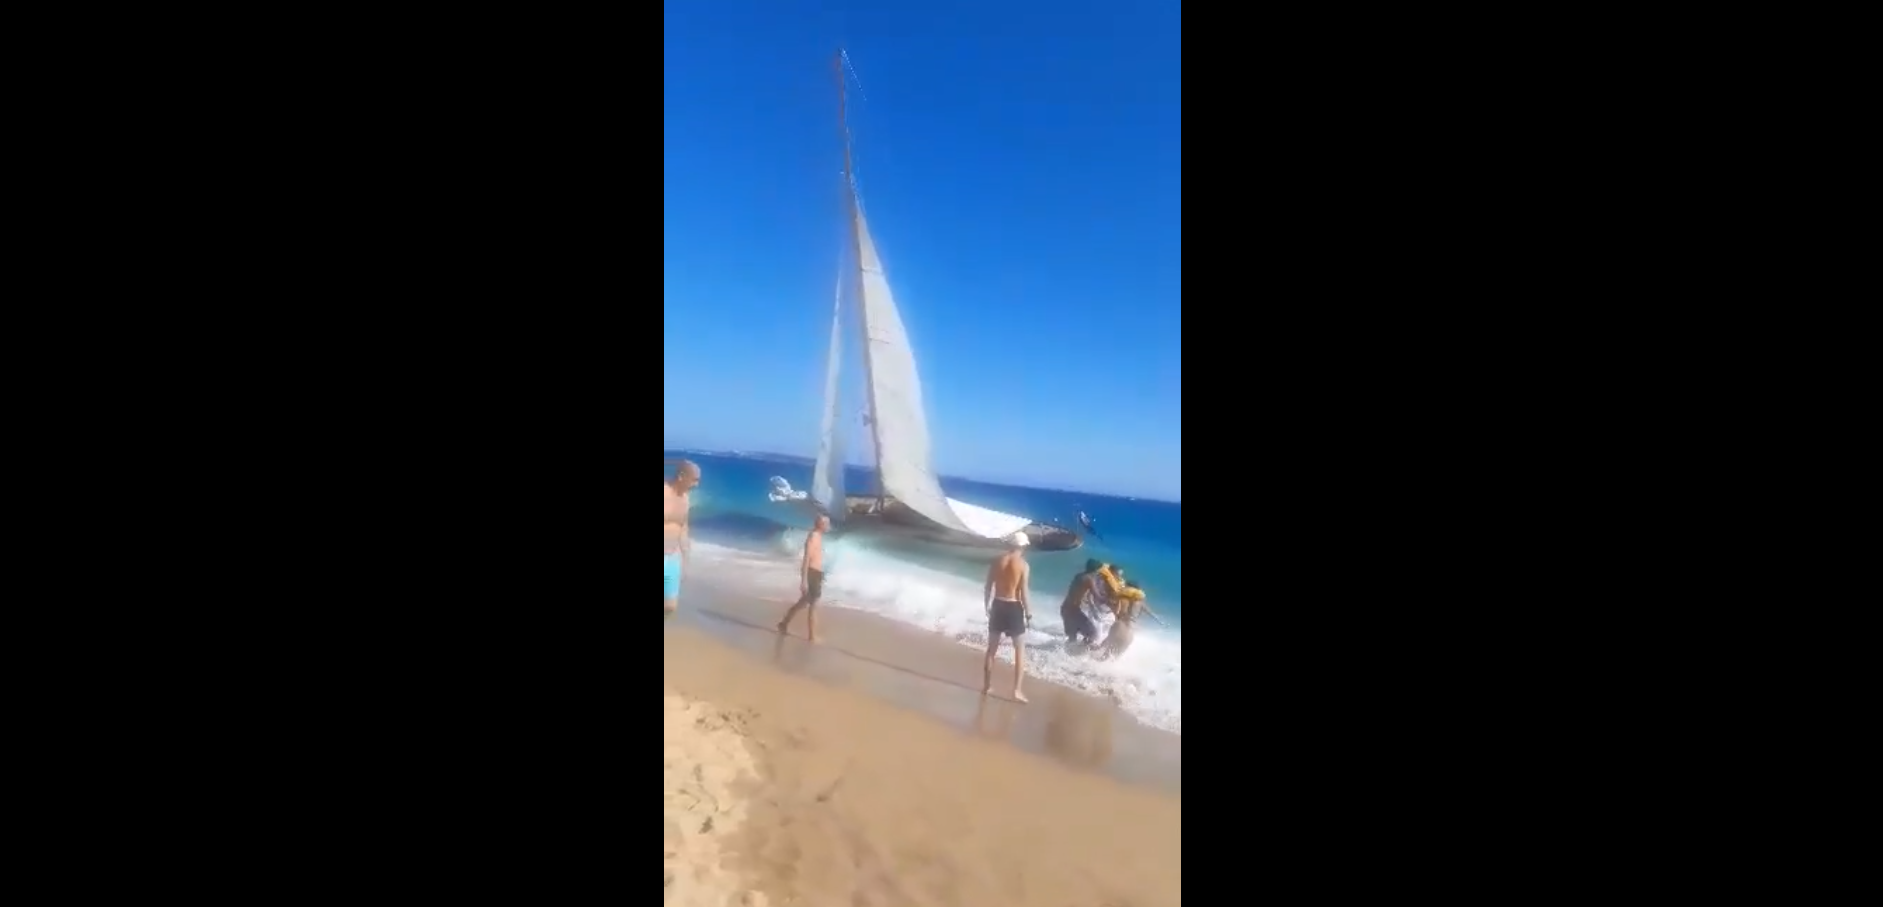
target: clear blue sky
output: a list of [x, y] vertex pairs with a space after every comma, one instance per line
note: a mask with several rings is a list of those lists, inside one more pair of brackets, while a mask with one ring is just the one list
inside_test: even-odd
[[[816, 442], [833, 286], [845, 233], [833, 52], [847, 47], [858, 77], [848, 88], [858, 184], [921, 371], [938, 471], [977, 479], [1180, 500], [1180, 5], [1172, 0], [949, 0], [666, 0], [664, 43], [664, 431], [669, 446], [813, 452]], [[852, 436], [851, 460], [867, 463], [860, 431]]]

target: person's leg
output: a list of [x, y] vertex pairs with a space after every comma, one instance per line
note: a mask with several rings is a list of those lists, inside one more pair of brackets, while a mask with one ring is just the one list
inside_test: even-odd
[[823, 579], [822, 571], [813, 571], [807, 589], [807, 632], [808, 640], [813, 643], [818, 641], [816, 616], [818, 603], [821, 598]]
[[1108, 640], [1108, 657], [1114, 659], [1121, 656], [1132, 643], [1134, 636], [1134, 631], [1131, 625], [1120, 622], [1114, 629]]
[[990, 620], [987, 649], [984, 656], [983, 695], [989, 695], [992, 690], [992, 673], [1001, 636], [994, 630], [993, 622]]
[[788, 629], [791, 622], [798, 613], [808, 605], [808, 591], [790, 606], [777, 626], [778, 633], [788, 634]]
[[1069, 640], [1076, 640], [1081, 630], [1080, 620], [1082, 616], [1076, 607], [1062, 607], [1060, 611], [1063, 630]]
[[816, 642], [815, 606], [821, 594], [822, 579], [821, 574], [812, 570], [807, 577], [805, 590], [799, 599], [789, 607], [783, 618], [776, 627], [781, 634], [788, 633], [789, 624], [800, 611], [809, 608], [809, 613], [807, 617], [809, 640]]
[[1022, 694], [1022, 679], [1024, 675], [1024, 656], [1025, 646], [1020, 635], [1014, 635], [1012, 639], [1014, 659], [1012, 698], [1019, 702], [1026, 702], [1030, 701]]
[[676, 612], [680, 583], [680, 556], [676, 553], [664, 555], [664, 613], [670, 615]]

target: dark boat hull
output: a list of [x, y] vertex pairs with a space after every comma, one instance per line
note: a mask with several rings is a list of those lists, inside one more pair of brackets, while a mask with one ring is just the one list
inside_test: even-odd
[[[957, 532], [937, 525], [906, 507], [892, 497], [884, 498], [881, 508], [877, 497], [853, 495], [846, 498], [847, 513], [834, 531], [840, 534], [855, 532], [886, 535], [953, 548], [999, 551], [1008, 548], [1005, 540]], [[1021, 528], [1029, 538], [1029, 548], [1041, 551], [1066, 551], [1078, 549], [1084, 541], [1077, 533], [1062, 527], [1032, 522]], [[818, 506], [810, 500], [793, 501], [810, 512], [820, 512]]]

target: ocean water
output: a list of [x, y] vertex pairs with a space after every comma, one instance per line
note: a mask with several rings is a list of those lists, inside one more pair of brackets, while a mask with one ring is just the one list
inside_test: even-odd
[[[945, 492], [961, 501], [1076, 528], [1080, 509], [1092, 518], [1102, 538], [1087, 537], [1082, 548], [1068, 552], [1028, 552], [1035, 623], [1027, 636], [1028, 674], [1095, 694], [1114, 696], [1125, 710], [1149, 725], [1181, 733], [1181, 509], [1179, 504], [943, 478]], [[981, 587], [992, 552], [964, 552], [837, 534], [827, 544], [826, 606], [867, 610], [979, 650], [987, 643]], [[796, 489], [808, 489], [813, 465], [809, 460], [754, 454], [667, 450], [666, 458], [689, 457], [702, 467], [702, 485], [693, 494], [694, 558], [789, 577], [810, 521], [801, 508], [768, 501], [769, 477], [782, 476]], [[1121, 658], [1104, 663], [1069, 653], [1057, 610], [1069, 583], [1088, 557], [1118, 564], [1145, 589], [1147, 602], [1168, 626], [1143, 619], [1132, 647]], [[851, 467], [846, 471], [846, 489], [858, 494], [875, 487], [873, 470]]]

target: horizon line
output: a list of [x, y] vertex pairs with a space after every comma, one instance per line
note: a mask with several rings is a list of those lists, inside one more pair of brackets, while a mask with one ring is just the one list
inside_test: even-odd
[[[1027, 490], [1041, 490], [1076, 495], [1090, 495], [1142, 502], [1160, 503], [1181, 506], [1181, 501], [1146, 495], [1133, 495], [1110, 492], [1039, 485], [1024, 485], [1009, 481], [999, 481], [959, 475], [943, 475], [939, 477], [990, 485]], [[718, 450], [684, 447], [663, 448], [667, 452], [688, 453], [739, 458], [761, 457], [766, 458], [781, 458], [815, 463], [815, 456], [771, 450], [745, 449]], [[876, 467], [870, 464], [849, 462], [846, 458], [844, 466], [876, 471]]]

